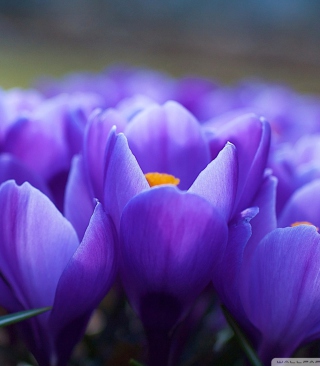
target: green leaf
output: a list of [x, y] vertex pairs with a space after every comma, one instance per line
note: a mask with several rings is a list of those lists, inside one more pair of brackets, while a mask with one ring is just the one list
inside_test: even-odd
[[233, 330], [237, 339], [239, 343], [249, 360], [252, 366], [263, 366], [256, 353], [252, 347], [250, 343], [246, 337], [237, 323], [224, 305], [221, 306], [221, 307], [225, 317], [228, 323]]
[[43, 308], [28, 310], [10, 314], [0, 317], [0, 327], [2, 327], [10, 325], [24, 320], [40, 314], [45, 312], [51, 309], [51, 307], [46, 307], [44, 308]]
[[137, 361], [133, 359], [130, 359], [129, 364], [131, 366], [143, 366], [143, 364], [142, 364]]

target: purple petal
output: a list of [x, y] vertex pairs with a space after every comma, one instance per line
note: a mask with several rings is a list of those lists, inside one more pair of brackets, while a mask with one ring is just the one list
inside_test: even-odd
[[89, 121], [85, 132], [83, 153], [85, 166], [88, 172], [95, 197], [102, 201], [103, 197], [103, 179], [105, 151], [108, 137], [111, 129], [114, 125], [117, 126], [117, 130], [121, 132], [124, 130], [126, 123], [125, 119], [114, 109], [109, 109], [107, 110], [94, 112]]
[[79, 110], [71, 111], [66, 115], [66, 122], [65, 127], [66, 139], [68, 146], [69, 153], [70, 159], [75, 155], [80, 153], [83, 141], [85, 123], [87, 119], [82, 110], [80, 108]]
[[287, 155], [291, 154], [291, 151], [288, 152], [288, 147], [286, 146], [285, 148], [277, 149], [276, 151], [272, 151], [268, 164], [274, 175], [278, 178], [277, 191], [277, 204], [276, 208], [277, 210], [277, 214], [281, 213], [285, 205], [297, 187], [296, 170], [297, 164], [292, 161], [292, 157]]
[[296, 191], [292, 196], [285, 206], [280, 216], [278, 224], [279, 227], [284, 227], [289, 226], [293, 223], [303, 221], [307, 221], [316, 226], [320, 227], [320, 180], [318, 179], [304, 186]]
[[49, 179], [61, 170], [65, 170], [69, 168], [69, 154], [64, 139], [61, 123], [45, 123], [43, 121], [21, 118], [10, 128], [6, 136], [6, 140], [4, 146], [4, 150], [12, 154], [26, 165], [30, 169], [42, 176], [45, 179]]
[[[252, 108], [238, 108], [234, 109], [231, 109], [231, 110], [220, 113], [203, 124], [203, 127], [207, 130], [211, 131], [215, 131], [220, 128], [234, 120], [245, 115], [249, 115], [250, 113], [252, 116]], [[215, 156], [217, 155], [218, 151], [216, 151], [216, 146], [213, 144], [211, 144], [212, 151], [212, 155]]]
[[117, 135], [114, 128], [110, 134], [106, 150], [105, 167], [104, 192], [104, 207], [106, 212], [110, 214], [115, 224], [117, 229], [119, 229], [120, 223], [120, 219], [123, 209], [130, 199], [142, 191], [150, 188], [136, 160], [128, 146], [126, 137], [122, 134]]
[[320, 237], [314, 226], [303, 225], [294, 228], [276, 229], [265, 237], [256, 248], [251, 257], [243, 262], [241, 278], [240, 293], [243, 305], [249, 319], [260, 331], [262, 335], [262, 342], [260, 346], [260, 355], [263, 361], [268, 362], [274, 357], [288, 357], [304, 340], [314, 338], [320, 334], [320, 317], [319, 286]]
[[2, 214], [1, 227], [1, 249], [0, 268], [1, 272], [16, 294], [17, 298], [26, 309], [34, 307], [50, 306], [53, 302], [56, 285], [65, 266], [78, 246], [78, 242], [76, 234], [69, 222], [64, 218], [48, 198], [26, 182], [20, 187], [16, 186], [14, 182], [8, 181], [0, 187], [0, 205]]
[[137, 94], [127, 98], [122, 99], [117, 105], [116, 108], [127, 121], [129, 121], [133, 118], [139, 113], [148, 107], [152, 105], [156, 105], [157, 104], [154, 100], [150, 98], [145, 95]]
[[81, 240], [89, 223], [95, 205], [94, 198], [89, 186], [88, 179], [84, 171], [83, 157], [79, 156], [75, 156], [73, 160], [66, 188], [65, 196], [64, 209], [65, 217], [71, 222], [77, 233], [79, 240]]
[[222, 127], [216, 130], [210, 144], [211, 145], [212, 157], [215, 157], [217, 152], [221, 150], [224, 145], [228, 141], [235, 145], [237, 149], [239, 164], [239, 178], [236, 208], [235, 212], [239, 212], [248, 207], [251, 206], [251, 202], [262, 180], [268, 156], [270, 141], [270, 125], [253, 114], [249, 114], [237, 118], [227, 123]]
[[62, 364], [67, 361], [74, 346], [82, 336], [89, 317], [92, 312], [107, 293], [114, 281], [117, 268], [117, 257], [115, 248], [115, 231], [112, 222], [104, 213], [101, 204], [98, 204], [91, 219], [83, 240], [62, 274], [56, 292], [55, 299], [49, 322], [50, 332], [54, 333], [56, 351], [59, 356], [59, 362]]
[[176, 85], [176, 89], [174, 99], [181, 104], [201, 120], [205, 120], [207, 117], [207, 111], [202, 108], [202, 102], [203, 98], [213, 90], [219, 87], [207, 79], [203, 78], [190, 77], [186, 77], [177, 81]]
[[199, 173], [203, 170], [210, 160], [210, 155], [208, 146], [198, 122], [189, 112], [177, 103], [170, 101], [161, 106], [152, 106], [137, 115], [129, 124], [125, 132], [131, 149], [138, 161], [144, 173], [155, 172], [171, 174], [180, 179], [180, 185], [181, 189], [185, 189], [189, 188]]
[[234, 207], [238, 183], [238, 163], [236, 149], [232, 144], [228, 143], [219, 154], [199, 175], [188, 191], [203, 197], [209, 201], [227, 221], [229, 220]]
[[262, 240], [265, 235], [266, 235], [277, 227], [276, 210], [276, 195], [277, 179], [269, 174], [267, 174], [262, 183], [259, 190], [253, 200], [251, 205], [259, 207], [259, 212], [250, 222], [252, 229], [252, 235], [248, 244], [250, 247], [252, 242], [254, 246]]
[[213, 279], [213, 283], [221, 302], [229, 310], [243, 330], [251, 340], [256, 340], [257, 332], [248, 319], [244, 311], [239, 294], [239, 278], [241, 267], [247, 244], [252, 234], [252, 229], [250, 223], [251, 220], [255, 218], [259, 211], [257, 207], [253, 207], [245, 210], [236, 216], [229, 224], [228, 242], [223, 259], [219, 265], [215, 269], [212, 279]]
[[[270, 135], [271, 133], [269, 124], [265, 121], [258, 119], [253, 119], [244, 130], [244, 133], [247, 133], [251, 138], [247, 141], [242, 141], [243, 136], [239, 137], [239, 143], [234, 143], [239, 153], [239, 168], [238, 209], [239, 210], [243, 209], [249, 206], [262, 181], [268, 157], [270, 142]], [[256, 136], [254, 129], [259, 130]], [[239, 152], [238, 146], [241, 147]]]
[[[171, 307], [167, 302], [175, 304], [176, 313], [172, 320], [173, 324], [190, 305], [211, 279], [213, 269], [216, 263], [220, 261], [224, 252], [227, 236], [227, 228], [226, 223], [209, 202], [198, 196], [178, 190], [177, 187], [163, 186], [151, 189], [136, 196], [125, 207], [121, 220], [122, 275], [128, 296], [137, 312], [142, 316], [144, 324], [156, 321], [152, 316], [152, 310], [149, 318], [146, 314], [147, 307], [142, 298], [146, 301], [152, 303], [152, 298], [165, 294], [167, 301], [163, 305], [167, 310], [161, 309], [167, 314]], [[182, 307], [180, 314], [178, 309]]]
[[[62, 272], [79, 244], [75, 231], [70, 224], [60, 213], [48, 198], [27, 183], [25, 183], [19, 188], [12, 180], [2, 184], [0, 188], [0, 205], [2, 214], [0, 224], [0, 244], [1, 248], [0, 267], [1, 277], [7, 286], [1, 285], [2, 295], [0, 299], [1, 304], [9, 311], [17, 311], [53, 305], [56, 287]], [[32, 352], [40, 364], [49, 364], [51, 349], [50, 335], [46, 327], [49, 314], [48, 312], [19, 325]]]
[[17, 184], [21, 185], [23, 183], [27, 181], [33, 186], [41, 191], [49, 197], [51, 197], [51, 194], [46, 184], [40, 176], [26, 168], [22, 163], [10, 154], [4, 153], [0, 155], [0, 182], [4, 182], [11, 179], [15, 180]]
[[250, 222], [258, 213], [259, 211], [257, 207], [247, 209], [237, 216], [229, 223], [228, 240], [223, 259], [215, 269], [213, 275], [213, 283], [217, 291], [222, 302], [236, 317], [238, 319], [237, 313], [242, 310], [239, 306], [238, 285], [238, 280], [245, 247], [252, 234]]

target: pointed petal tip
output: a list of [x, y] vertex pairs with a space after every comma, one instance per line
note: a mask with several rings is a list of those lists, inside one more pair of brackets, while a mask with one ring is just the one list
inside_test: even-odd
[[224, 149], [228, 149], [236, 151], [237, 149], [235, 145], [231, 142], [229, 141], [228, 140], [223, 148]]
[[216, 158], [210, 162], [204, 170], [202, 170], [188, 191], [197, 194], [203, 197], [216, 207], [217, 210], [228, 220], [234, 207], [237, 186], [238, 184], [238, 160], [237, 149], [232, 143], [227, 142]]

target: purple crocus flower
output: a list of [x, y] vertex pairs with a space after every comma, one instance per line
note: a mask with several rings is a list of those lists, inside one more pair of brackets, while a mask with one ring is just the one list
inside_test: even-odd
[[[237, 177], [236, 196], [233, 211], [229, 213], [228, 221], [235, 214], [248, 207], [261, 184], [269, 149], [270, 137], [270, 130], [268, 124], [255, 115], [249, 114], [242, 116], [219, 128], [206, 125], [202, 127], [196, 119], [186, 109], [176, 102], [170, 101], [161, 106], [153, 103], [137, 113], [128, 121], [121, 112], [114, 109], [109, 109], [103, 112], [94, 112], [86, 128], [82, 153], [80, 158], [75, 158], [67, 186], [65, 205], [65, 214], [75, 226], [80, 238], [87, 224], [90, 210], [82, 210], [79, 216], [79, 201], [73, 192], [81, 190], [82, 194], [93, 205], [92, 198], [96, 197], [101, 201], [103, 194], [104, 153], [106, 146], [106, 141], [111, 127], [115, 124], [120, 132], [124, 132], [128, 140], [129, 146], [144, 173], [155, 172], [162, 172], [179, 177], [181, 189], [189, 189], [199, 174], [219, 152], [229, 140], [237, 147], [239, 163], [237, 170], [239, 170], [239, 180]], [[231, 177], [232, 184], [236, 181]], [[234, 199], [231, 193], [229, 199]], [[130, 105], [135, 110], [135, 105]], [[226, 187], [231, 184], [227, 182]]]
[[97, 95], [77, 93], [73, 95], [64, 94], [45, 101], [41, 103], [29, 113], [23, 113], [8, 127], [3, 144], [3, 151], [11, 154], [21, 162], [25, 167], [41, 177], [51, 189], [55, 204], [62, 210], [62, 205], [65, 186], [73, 155], [79, 152], [82, 144], [83, 134], [84, 129], [88, 116], [92, 110], [101, 104], [101, 98]]
[[271, 359], [275, 357], [290, 357], [298, 347], [320, 337], [320, 308], [319, 287], [320, 237], [315, 227], [311, 225], [300, 225], [292, 228], [276, 229], [264, 237], [255, 247], [251, 254], [243, 261], [239, 284], [239, 290], [242, 303], [248, 318], [260, 333], [258, 348], [258, 353], [264, 365], [270, 365]]
[[277, 210], [280, 217], [285, 206], [296, 191], [313, 180], [320, 178], [320, 134], [315, 134], [313, 135], [307, 135], [303, 136], [294, 144], [289, 143], [278, 146], [271, 151], [270, 158], [270, 166], [279, 180], [277, 199]]
[[[224, 249], [226, 224], [239, 214], [239, 209], [258, 200], [257, 194], [264, 179], [263, 175], [270, 141], [270, 131], [266, 122], [251, 114], [230, 122], [231, 129], [223, 128], [215, 132], [216, 150], [219, 146], [222, 151], [215, 153], [215, 159], [211, 161], [209, 146], [214, 143], [205, 133], [209, 126], [202, 127], [190, 113], [176, 102], [168, 102], [161, 106], [154, 104], [139, 112], [127, 123], [117, 111], [110, 109], [93, 117], [87, 126], [83, 154], [75, 159], [67, 188], [66, 213], [77, 229], [80, 238], [83, 234], [83, 228], [94, 196], [99, 198], [103, 195], [104, 208], [111, 216], [117, 229], [122, 249], [121, 276], [129, 298], [136, 312], [140, 315], [149, 337], [152, 359], [158, 357], [154, 354], [159, 351], [164, 357], [168, 357], [168, 350], [154, 350], [154, 344], [165, 344], [168, 348], [168, 334], [185, 315], [201, 290], [213, 278], [220, 278]], [[164, 243], [178, 240], [177, 227], [181, 227], [181, 246], [187, 245], [193, 248], [200, 239], [188, 244], [184, 244], [184, 238], [204, 235], [201, 224], [196, 220], [196, 216], [202, 217], [196, 208], [189, 207], [188, 200], [202, 207], [202, 198], [211, 209], [212, 229], [218, 231], [211, 234], [210, 250], [216, 250], [215, 255], [206, 252], [206, 244], [201, 252], [197, 250], [201, 265], [196, 260], [195, 253], [190, 254], [188, 265], [184, 263], [185, 271], [169, 257], [172, 250], [173, 259], [178, 255]], [[169, 186], [150, 188], [149, 172], [157, 182], [155, 171], [173, 175], [163, 183], [175, 183], [174, 176], [180, 179], [179, 187], [185, 192]], [[178, 269], [188, 279], [187, 269], [198, 266], [202, 269], [197, 269], [198, 279], [197, 285], [193, 288], [190, 281], [188, 296], [183, 293], [186, 281], [175, 279]], [[103, 159], [104, 143], [112, 122], [116, 120], [124, 134], [117, 135], [111, 131]], [[149, 295], [161, 303], [163, 297], [164, 308], [157, 310], [148, 303]], [[79, 210], [76, 197], [80, 194], [86, 198], [86, 208]], [[242, 251], [250, 235], [246, 235], [237, 243], [232, 243]], [[153, 258], [149, 247], [154, 240], [159, 241], [154, 252], [160, 262]], [[251, 138], [250, 150], [245, 151], [248, 134]], [[212, 258], [210, 271], [203, 256]], [[170, 218], [171, 225], [163, 218], [157, 221], [157, 214]], [[168, 322], [157, 322], [157, 315], [167, 318]], [[174, 314], [169, 309], [179, 303], [179, 307]], [[176, 222], [171, 213], [170, 205], [177, 214]], [[169, 276], [174, 284], [172, 288], [167, 283]], [[155, 333], [162, 335], [157, 342], [154, 338]], [[229, 138], [235, 142], [236, 146], [227, 142]], [[189, 219], [198, 223], [194, 228]], [[219, 231], [214, 224], [220, 221]], [[190, 231], [198, 234], [183, 234]], [[149, 265], [145, 256], [150, 257]], [[183, 220], [191, 226], [182, 224]], [[141, 222], [135, 218], [142, 217]], [[159, 238], [153, 240], [152, 235]], [[242, 136], [247, 138], [242, 142]]]
[[120, 112], [114, 109], [109, 109], [103, 112], [96, 112], [89, 121], [85, 133], [83, 150], [81, 156], [74, 161], [66, 190], [65, 211], [66, 215], [76, 227], [80, 238], [87, 224], [90, 210], [81, 210], [83, 216], [79, 217], [79, 202], [74, 192], [81, 190], [83, 196], [87, 196], [87, 201], [92, 203], [95, 197], [101, 200], [104, 194], [103, 184], [104, 180], [105, 160], [104, 152], [106, 148], [107, 138], [112, 126], [116, 124], [119, 131], [123, 131], [128, 138], [129, 144], [144, 173], [153, 172], [165, 172], [179, 177], [181, 189], [188, 189], [198, 175], [210, 161], [209, 147], [204, 134], [197, 120], [184, 108], [176, 102], [168, 102], [161, 106], [153, 104], [138, 113], [128, 122]]
[[320, 327], [318, 285], [320, 245], [320, 237], [315, 227], [308, 222], [319, 224], [319, 207], [316, 200], [320, 185], [318, 180], [307, 185], [294, 194], [280, 220], [280, 226], [286, 226], [294, 223], [295, 228], [276, 229], [275, 202], [275, 180], [271, 175], [267, 175], [256, 197], [252, 203], [256, 208], [247, 209], [229, 223], [229, 236], [227, 246], [217, 276], [213, 277], [213, 282], [222, 302], [233, 315], [258, 351], [259, 356], [265, 365], [269, 365], [273, 357], [289, 357], [300, 346], [320, 337]]
[[[227, 218], [232, 208], [231, 196], [224, 194], [225, 174], [231, 174], [231, 166], [236, 170], [232, 172], [236, 176], [237, 162], [235, 158], [235, 147], [229, 143], [218, 157], [207, 168], [206, 178], [210, 174], [211, 184], [200, 174], [198, 178], [188, 191], [182, 191], [171, 185], [165, 185], [150, 187], [147, 180], [130, 149], [124, 135], [112, 132], [109, 138], [106, 157], [105, 188], [105, 207], [115, 222], [120, 237], [121, 259], [120, 275], [131, 304], [140, 317], [145, 328], [149, 344], [149, 357], [151, 365], [164, 365], [168, 363], [170, 344], [169, 334], [187, 313], [197, 297], [210, 281], [215, 270], [215, 265], [221, 261], [225, 248], [227, 237]], [[210, 191], [210, 202], [202, 197], [206, 195], [206, 191]], [[210, 190], [214, 186], [216, 190], [215, 196]]]
[[83, 334], [87, 323], [92, 312], [108, 291], [114, 280], [117, 264], [114, 240], [113, 225], [102, 209], [101, 204], [96, 205], [83, 239], [80, 243], [72, 226], [61, 214], [47, 197], [27, 183], [17, 186], [12, 180], [0, 185], [0, 205], [1, 209], [0, 232], [0, 273], [1, 305], [10, 312], [47, 306], [51, 306], [53, 310], [20, 324], [20, 328], [27, 344], [40, 365], [62, 366], [66, 365], [73, 348]]
[[81, 144], [78, 143], [78, 147], [74, 148], [71, 144], [76, 137], [76, 130], [79, 129], [83, 131], [89, 114], [99, 105], [101, 101], [98, 96], [78, 94], [72, 95], [62, 94], [57, 97], [43, 102], [31, 113], [20, 116], [11, 126], [7, 133], [3, 149], [7, 152], [11, 153], [22, 161], [28, 167], [42, 176], [44, 179], [49, 180], [58, 173], [69, 169], [71, 157], [80, 150]]

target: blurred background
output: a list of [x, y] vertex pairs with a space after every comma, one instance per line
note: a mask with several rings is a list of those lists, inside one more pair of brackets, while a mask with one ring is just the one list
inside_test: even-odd
[[266, 80], [286, 83], [303, 92], [320, 92], [320, 2], [316, 0], [270, 0], [266, 1], [252, 0], [113, 0], [0, 0], [0, 85], [4, 88], [18, 86], [27, 87], [38, 77], [45, 75], [60, 77], [66, 73], [85, 70], [99, 71], [112, 64], [121, 63], [158, 69], [177, 77], [186, 74], [209, 77], [224, 83], [231, 83], [248, 76], [257, 76]]

